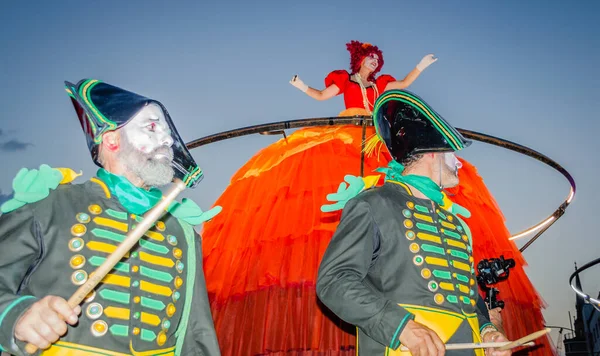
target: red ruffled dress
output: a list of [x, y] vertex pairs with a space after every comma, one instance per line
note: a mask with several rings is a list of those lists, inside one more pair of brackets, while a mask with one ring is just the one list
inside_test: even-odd
[[[271, 355], [355, 355], [355, 328], [341, 321], [320, 303], [315, 293], [315, 282], [320, 261], [338, 223], [342, 212], [323, 214], [319, 208], [328, 202], [325, 195], [336, 191], [346, 174], [360, 175], [361, 155], [363, 135], [361, 126], [349, 125], [301, 129], [261, 150], [233, 175], [228, 187], [215, 203], [223, 207], [223, 211], [204, 226], [203, 237], [204, 269], [217, 334], [223, 356]], [[504, 326], [510, 339], [514, 339], [543, 328], [542, 302], [523, 270], [524, 261], [515, 244], [511, 242], [500, 210], [473, 166], [465, 161], [460, 173], [461, 185], [450, 192], [452, 199], [472, 212], [473, 218], [466, 220], [473, 232], [475, 259], [505, 256], [518, 262], [508, 281], [499, 284], [500, 298], [506, 302]], [[340, 89], [350, 113], [365, 111], [360, 87], [346, 71], [334, 71], [325, 79], [326, 86], [335, 83]], [[382, 155], [372, 155], [364, 160], [364, 175], [372, 175], [375, 169], [387, 165], [389, 159]], [[393, 77], [382, 75], [376, 79], [377, 92], [382, 93]], [[543, 347], [529, 355], [552, 355], [552, 348], [547, 341]], [[371, 111], [375, 96], [375, 87], [366, 88]], [[367, 130], [366, 138], [375, 133], [372, 127]]]
[[[365, 109], [362, 90], [358, 82], [356, 82], [346, 70], [337, 70], [332, 72], [325, 78], [325, 87], [335, 84], [340, 90], [337, 95], [344, 94], [344, 101], [346, 109]], [[384, 92], [388, 83], [395, 81], [395, 78], [390, 75], [385, 74], [378, 76], [373, 84], [365, 88], [370, 113], [373, 109], [373, 105], [378, 95]]]

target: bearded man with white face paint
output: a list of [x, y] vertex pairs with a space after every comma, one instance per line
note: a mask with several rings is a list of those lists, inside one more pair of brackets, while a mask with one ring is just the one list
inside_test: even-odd
[[54, 169], [42, 164], [39, 170], [21, 170], [13, 182], [14, 198], [1, 206], [0, 225], [0, 348], [13, 355], [26, 355], [24, 345], [30, 343], [39, 348], [42, 355], [220, 355], [209, 306], [202, 266], [201, 242], [193, 227], [213, 217], [220, 208], [204, 212], [190, 199], [172, 203], [165, 213], [89, 295], [79, 307], [71, 308], [66, 301], [89, 277], [152, 207], [162, 199], [160, 188], [177, 178], [192, 188], [202, 179], [202, 174], [176, 130], [165, 107], [159, 102], [97, 80], [87, 79], [75, 84], [65, 83], [86, 138], [92, 158], [100, 168], [95, 176], [82, 184], [69, 184], [78, 175], [69, 169]]
[[[477, 306], [479, 298], [473, 261], [471, 235], [468, 227], [456, 214], [469, 215], [467, 210], [456, 205], [450, 206], [442, 190], [459, 184], [458, 171], [461, 165], [453, 153], [471, 144], [463, 136], [421, 99], [412, 93], [401, 90], [392, 90], [382, 94], [375, 103], [373, 117], [377, 135], [366, 145], [371, 148], [380, 146], [393, 158], [389, 166], [378, 170], [387, 174], [383, 186], [363, 191], [345, 203], [341, 220], [320, 264], [317, 283], [317, 293], [321, 301], [343, 320], [357, 326], [357, 346], [359, 355], [484, 355], [483, 349], [446, 351], [445, 343], [497, 342], [506, 340]], [[490, 350], [485, 351], [487, 355], [510, 355], [511, 351]], [[346, 192], [347, 197], [363, 188], [349, 186]], [[345, 192], [342, 185], [336, 196], [343, 196]], [[401, 344], [410, 351], [400, 351]]]

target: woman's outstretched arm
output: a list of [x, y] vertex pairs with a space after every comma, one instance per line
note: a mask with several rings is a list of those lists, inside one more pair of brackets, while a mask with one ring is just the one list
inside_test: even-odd
[[322, 101], [330, 99], [338, 94], [340, 90], [336, 84], [333, 84], [322, 90], [315, 89], [310, 87], [303, 82], [296, 74], [289, 83], [291, 84], [300, 90], [304, 92], [309, 96], [317, 100]]
[[404, 89], [408, 87], [418, 78], [422, 71], [426, 69], [431, 64], [438, 60], [438, 58], [435, 58], [433, 54], [428, 54], [422, 58], [422, 59], [417, 65], [404, 79], [396, 81], [391, 82], [387, 84], [385, 90], [400, 89]]

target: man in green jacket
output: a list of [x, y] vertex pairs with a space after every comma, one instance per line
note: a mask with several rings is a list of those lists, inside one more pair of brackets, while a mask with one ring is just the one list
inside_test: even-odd
[[[472, 254], [472, 242], [468, 227], [456, 214], [468, 215], [467, 209], [451, 204], [442, 192], [443, 188], [457, 186], [460, 163], [452, 153], [470, 145], [468, 141], [421, 99], [407, 91], [393, 90], [382, 94], [375, 103], [373, 117], [379, 143], [393, 159], [387, 168], [379, 169], [387, 174], [384, 186], [363, 191], [345, 205], [340, 223], [322, 259], [317, 280], [317, 293], [321, 301], [342, 319], [357, 326], [357, 346], [359, 355], [444, 355], [446, 343], [469, 343], [507, 340], [477, 307], [478, 294]], [[484, 355], [483, 349], [448, 351], [447, 355]], [[488, 350], [488, 355], [511, 355], [510, 351]], [[349, 187], [348, 191], [358, 191], [362, 187]], [[378, 143], [370, 142], [366, 147], [376, 147]], [[399, 350], [401, 345], [410, 351]]]
[[214, 216], [220, 207], [204, 213], [193, 201], [174, 202], [167, 211], [87, 297], [79, 307], [71, 308], [66, 301], [120, 243], [126, 235], [163, 196], [158, 187], [168, 185], [175, 176], [192, 188], [201, 180], [202, 174], [176, 130], [165, 107], [159, 102], [90, 78], [74, 85], [66, 81], [66, 90], [71, 99], [85, 135], [92, 158], [100, 168], [96, 176], [81, 184], [67, 184], [74, 178], [73, 171], [42, 165], [39, 170], [21, 170], [13, 182], [14, 198], [2, 205], [0, 220], [0, 346], [3, 351], [16, 355], [26, 355], [25, 344], [31, 343], [40, 349], [40, 355], [220, 355], [209, 306], [202, 266], [201, 240], [192, 227]]

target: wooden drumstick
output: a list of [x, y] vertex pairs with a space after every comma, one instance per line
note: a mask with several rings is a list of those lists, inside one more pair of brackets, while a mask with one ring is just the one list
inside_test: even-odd
[[526, 342], [536, 339], [542, 336], [547, 334], [551, 331], [549, 327], [545, 329], [541, 330], [530, 334], [526, 336], [516, 340], [507, 345], [498, 348], [498, 351], [501, 351], [510, 349], [514, 347], [519, 346]]
[[[445, 345], [446, 350], [457, 350], [467, 349], [490, 348], [496, 348], [503, 347], [512, 343], [514, 343], [509, 341], [504, 342], [499, 342], [477, 343], [454, 343]], [[533, 341], [516, 346], [532, 346], [534, 345]], [[408, 351], [410, 350], [403, 345], [399, 351]]]

